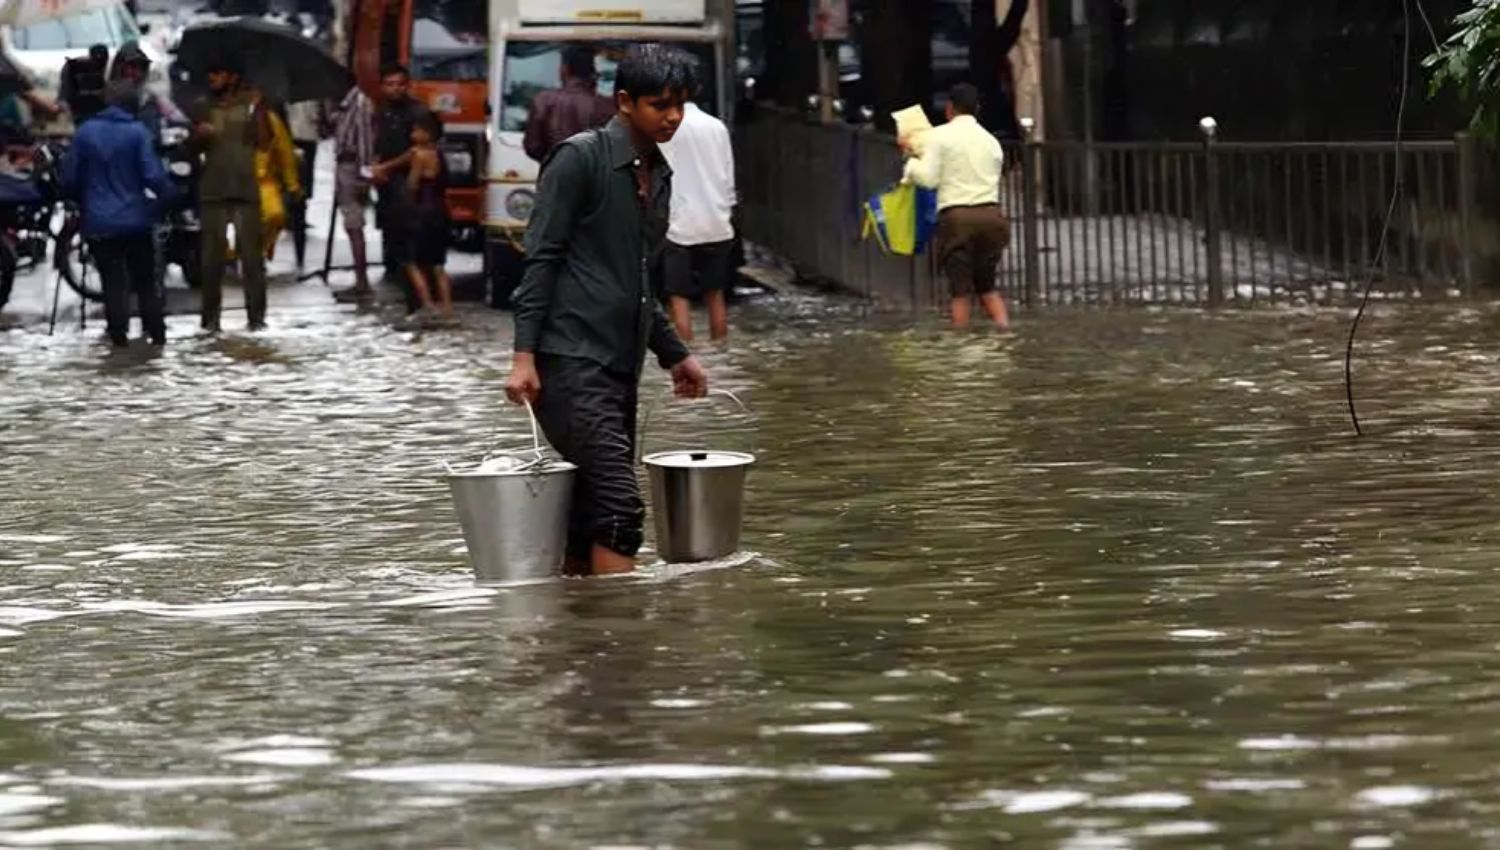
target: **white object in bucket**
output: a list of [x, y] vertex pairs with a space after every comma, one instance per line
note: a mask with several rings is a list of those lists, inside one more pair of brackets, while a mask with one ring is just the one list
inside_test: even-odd
[[737, 551], [742, 527], [744, 481], [749, 467], [755, 463], [755, 456], [746, 453], [704, 450], [655, 453], [644, 458], [650, 478], [657, 548], [664, 560], [670, 563], [705, 561], [724, 557]]

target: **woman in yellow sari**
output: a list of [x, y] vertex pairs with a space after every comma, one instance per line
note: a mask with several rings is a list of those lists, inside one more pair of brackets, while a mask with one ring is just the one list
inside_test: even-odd
[[[267, 261], [273, 258], [277, 241], [287, 222], [286, 196], [301, 198], [302, 191], [295, 149], [287, 125], [274, 109], [262, 108], [269, 131], [261, 135], [263, 142], [258, 146], [255, 159], [257, 180], [260, 190], [261, 217], [264, 249]], [[264, 107], [263, 94], [254, 92], [257, 105]]]

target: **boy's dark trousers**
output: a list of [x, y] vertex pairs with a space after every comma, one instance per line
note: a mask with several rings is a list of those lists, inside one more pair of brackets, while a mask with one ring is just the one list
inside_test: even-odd
[[108, 334], [115, 345], [127, 345], [131, 310], [131, 296], [135, 296], [145, 333], [154, 344], [164, 344], [166, 335], [162, 298], [156, 275], [156, 249], [153, 231], [148, 230], [133, 234], [89, 239], [90, 249], [103, 283]]
[[643, 544], [645, 511], [635, 467], [636, 421], [638, 398], [638, 376], [617, 374], [588, 359], [538, 353], [536, 363], [542, 391], [534, 410], [549, 443], [568, 461], [577, 466], [568, 534], [568, 555], [586, 562], [596, 544], [619, 554], [633, 557]]

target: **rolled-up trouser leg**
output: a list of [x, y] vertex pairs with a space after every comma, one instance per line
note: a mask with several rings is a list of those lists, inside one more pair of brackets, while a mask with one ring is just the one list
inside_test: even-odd
[[633, 376], [619, 376], [586, 359], [542, 354], [537, 359], [542, 392], [535, 413], [550, 444], [567, 460], [576, 465], [573, 505], [569, 523], [569, 556], [586, 560], [595, 544], [620, 554], [633, 557], [643, 544], [645, 511], [635, 468], [635, 433], [639, 383]]

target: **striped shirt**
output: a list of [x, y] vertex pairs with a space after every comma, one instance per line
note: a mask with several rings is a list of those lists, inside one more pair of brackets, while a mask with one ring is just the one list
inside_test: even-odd
[[374, 165], [374, 110], [372, 100], [356, 86], [345, 97], [338, 108], [335, 138], [337, 159], [341, 162], [353, 162], [362, 168]]

